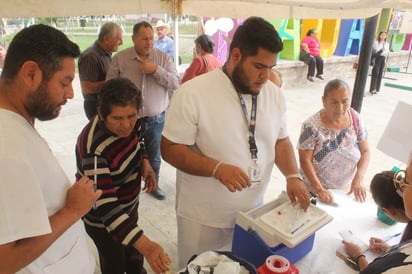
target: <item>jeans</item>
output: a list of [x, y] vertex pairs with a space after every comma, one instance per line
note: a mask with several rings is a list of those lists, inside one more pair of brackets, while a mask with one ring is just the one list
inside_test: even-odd
[[157, 182], [159, 185], [159, 176], [161, 161], [161, 155], [160, 151], [161, 137], [165, 119], [165, 111], [160, 114], [155, 116], [149, 117], [144, 117], [140, 119], [141, 127], [141, 133], [144, 140], [146, 151], [148, 155], [149, 161], [155, 173]]

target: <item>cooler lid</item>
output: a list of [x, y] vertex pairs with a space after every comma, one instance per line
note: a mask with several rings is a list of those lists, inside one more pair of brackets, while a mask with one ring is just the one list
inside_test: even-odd
[[334, 219], [325, 211], [312, 204], [309, 207], [305, 213], [298, 205], [292, 205], [286, 193], [282, 193], [278, 198], [261, 206], [251, 210], [245, 213], [239, 212], [236, 221], [240, 225], [245, 229], [254, 229], [267, 244], [272, 247], [280, 242], [291, 248], [294, 247], [309, 237], [332, 220]]

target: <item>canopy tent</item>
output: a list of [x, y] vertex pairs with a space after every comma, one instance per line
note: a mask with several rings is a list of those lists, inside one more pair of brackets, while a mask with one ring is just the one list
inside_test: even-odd
[[233, 18], [244, 18], [255, 15], [267, 18], [365, 18], [377, 14], [383, 8], [412, 9], [412, 0], [342, 0], [338, 1], [324, 0], [103, 0], [32, 0], [2, 0], [2, 5], [0, 11], [0, 17], [54, 17], [90, 15], [110, 15], [152, 13], [165, 13], [170, 14], [174, 17], [184, 14], [200, 16], [228, 17]]
[[[412, 0], [342, 0], [338, 1], [324, 0], [102, 0], [21, 0], [2, 0], [2, 6], [0, 10], [0, 17], [58, 17], [71, 16], [136, 14], [149, 13], [163, 13], [170, 14], [175, 21], [174, 36], [178, 37], [177, 21], [179, 16], [185, 14], [199, 16], [239, 18], [246, 18], [252, 15], [268, 18], [295, 18], [299, 19], [310, 18], [324, 18], [328, 19], [339, 18], [345, 19], [366, 18], [365, 30], [362, 44], [352, 100], [352, 106], [360, 112], [366, 80], [373, 40], [378, 18], [378, 14], [382, 8], [393, 8], [412, 11]], [[175, 39], [175, 48], [178, 48], [178, 39]]]

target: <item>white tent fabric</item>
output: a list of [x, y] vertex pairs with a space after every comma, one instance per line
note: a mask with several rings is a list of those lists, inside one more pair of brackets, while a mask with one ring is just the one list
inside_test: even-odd
[[244, 18], [254, 15], [269, 18], [366, 18], [378, 13], [381, 8], [412, 9], [412, 0], [341, 0], [337, 1], [329, 0], [1, 0], [0, 17], [10, 18], [15, 17], [54, 17], [90, 15], [109, 15], [155, 13], [168, 13], [175, 17], [184, 14], [204, 16], [239, 18]]
[[0, 17], [10, 18], [27, 17], [63, 17], [68, 16], [113, 15], [130, 14], [153, 13], [171, 13], [171, 0], [167, 1], [157, 0], [1, 0]]
[[383, 8], [412, 9], [412, 0], [341, 0], [337, 1], [327, 0], [236, 0], [184, 0], [181, 4], [183, 13], [194, 15], [203, 16], [207, 15], [209, 16], [239, 18], [245, 18], [251, 15], [257, 15], [266, 18], [343, 18], [364, 18], [372, 16], [376, 14]]

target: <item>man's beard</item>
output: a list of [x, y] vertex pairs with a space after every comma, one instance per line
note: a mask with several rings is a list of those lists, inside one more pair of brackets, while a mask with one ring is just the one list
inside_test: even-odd
[[30, 116], [38, 119], [42, 121], [51, 120], [57, 117], [60, 113], [55, 109], [59, 106], [53, 103], [52, 103], [48, 93], [47, 85], [43, 82], [36, 91], [28, 96], [25, 105], [26, 109]]
[[235, 86], [240, 93], [245, 94], [255, 95], [259, 94], [260, 91], [254, 91], [245, 83], [248, 78], [243, 68], [243, 61], [242, 61], [238, 64], [237, 64], [233, 70], [232, 75], [232, 80]]

